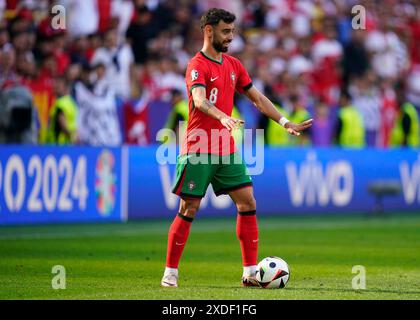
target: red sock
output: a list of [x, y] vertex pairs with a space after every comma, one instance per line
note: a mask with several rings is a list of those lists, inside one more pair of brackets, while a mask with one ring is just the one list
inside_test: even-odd
[[237, 224], [236, 229], [238, 240], [239, 238], [242, 254], [243, 266], [257, 265], [258, 247], [258, 228], [256, 215], [256, 211], [252, 211], [248, 212], [239, 212], [237, 216]]
[[189, 235], [191, 224], [193, 220], [192, 218], [184, 216], [178, 213], [170, 227], [168, 235], [168, 241], [166, 263], [166, 267], [173, 268], [177, 268], [184, 248]]

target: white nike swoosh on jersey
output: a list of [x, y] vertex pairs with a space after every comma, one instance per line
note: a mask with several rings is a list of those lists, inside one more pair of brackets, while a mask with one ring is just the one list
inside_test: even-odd
[[179, 246], [184, 244], [185, 243], [180, 243], [176, 242], [176, 245], [180, 245]]
[[258, 242], [259, 239], [255, 239], [257, 240], [252, 240], [254, 244], [255, 243]]
[[218, 79], [220, 77], [218, 76], [214, 78], [211, 78], [210, 81], [212, 82]]

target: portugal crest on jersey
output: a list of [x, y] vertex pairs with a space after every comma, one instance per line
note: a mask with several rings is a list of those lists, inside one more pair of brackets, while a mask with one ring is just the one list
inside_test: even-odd
[[191, 191], [195, 189], [196, 187], [196, 185], [194, 181], [190, 181], [189, 183], [188, 181], [188, 189]]
[[194, 68], [191, 72], [191, 81], [197, 80], [198, 79], [198, 75], [199, 75], [197, 70], [195, 69]]
[[236, 76], [235, 72], [232, 71], [230, 74], [231, 80], [232, 80], [231, 85], [232, 88], [235, 88], [236, 82]]

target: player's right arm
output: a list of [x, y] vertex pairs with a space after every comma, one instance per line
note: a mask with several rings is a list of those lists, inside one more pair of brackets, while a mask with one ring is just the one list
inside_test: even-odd
[[231, 131], [238, 126], [243, 124], [244, 122], [243, 120], [230, 117], [223, 112], [219, 109], [206, 98], [206, 91], [204, 86], [198, 86], [193, 88], [191, 92], [194, 104], [194, 106], [202, 112], [215, 119], [219, 120], [224, 127]]

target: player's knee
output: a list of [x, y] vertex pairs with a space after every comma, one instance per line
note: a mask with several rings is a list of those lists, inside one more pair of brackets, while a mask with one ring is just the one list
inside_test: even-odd
[[200, 203], [200, 201], [194, 200], [185, 200], [185, 202], [182, 209], [182, 214], [183, 214], [189, 217], [194, 218], [199, 209]]
[[256, 201], [254, 197], [250, 197], [246, 199], [237, 203], [237, 206], [238, 212], [247, 212], [256, 210]]

